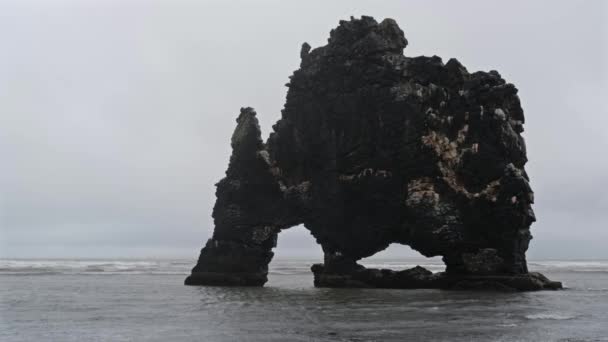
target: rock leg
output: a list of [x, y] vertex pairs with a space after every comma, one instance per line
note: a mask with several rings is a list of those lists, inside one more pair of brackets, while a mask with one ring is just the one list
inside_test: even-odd
[[202, 250], [198, 262], [185, 282], [188, 285], [230, 285], [261, 286], [267, 281], [268, 265], [273, 256], [272, 249], [276, 244], [277, 235], [282, 226], [290, 226], [288, 213], [283, 198], [283, 194], [272, 172], [270, 162], [261, 139], [261, 135], [256, 114], [251, 108], [243, 108], [237, 122], [237, 126], [232, 137], [232, 146], [233, 150], [226, 176], [217, 184], [216, 201], [213, 212], [215, 227], [213, 235]]

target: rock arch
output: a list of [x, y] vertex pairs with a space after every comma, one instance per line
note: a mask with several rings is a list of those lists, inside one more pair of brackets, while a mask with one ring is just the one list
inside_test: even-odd
[[[301, 67], [291, 76], [285, 107], [268, 140], [263, 143], [255, 110], [242, 107], [231, 141], [233, 151], [225, 178], [217, 184], [217, 199], [213, 212], [215, 227], [213, 235], [202, 250], [198, 262], [185, 282], [192, 285], [263, 285], [267, 279], [268, 267], [279, 231], [302, 223], [324, 249], [324, 263], [312, 267], [316, 286], [416, 287], [447, 288], [469, 287], [531, 289], [556, 288], [560, 285], [527, 270], [525, 255], [531, 236], [528, 228], [535, 219], [531, 206], [534, 197], [524, 168], [527, 158], [522, 135], [524, 118], [515, 86], [504, 81], [496, 71], [470, 73], [454, 58], [444, 64], [439, 57], [405, 57], [402, 52], [407, 43], [402, 31], [391, 18], [378, 23], [371, 16], [343, 21], [332, 31], [327, 45], [313, 50], [305, 43], [301, 49]], [[383, 249], [393, 242], [407, 245], [428, 257], [442, 255], [447, 271], [437, 275], [420, 268], [399, 272], [365, 269], [356, 262]]]

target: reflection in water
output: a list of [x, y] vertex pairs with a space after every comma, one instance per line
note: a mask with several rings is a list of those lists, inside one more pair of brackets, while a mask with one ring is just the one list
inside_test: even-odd
[[[463, 292], [452, 292], [436, 290], [323, 289], [300, 285], [310, 282], [311, 275], [277, 275], [271, 278], [271, 286], [263, 288], [236, 288], [207, 287], [198, 289], [203, 305], [200, 309], [215, 312], [214, 319], [223, 322], [224, 336], [230, 336], [246, 330], [248, 338], [265, 336], [269, 331], [278, 335], [277, 340], [303, 335], [319, 340], [334, 340], [339, 337], [347, 341], [364, 340], [399, 340], [406, 337], [411, 340], [470, 340], [470, 335], [479, 340], [493, 340], [501, 336], [506, 340], [524, 339], [551, 340], [547, 334], [577, 336], [586, 325], [602, 330], [599, 316], [606, 318], [607, 303], [601, 304], [590, 302], [587, 308], [575, 305], [573, 296], [586, 296], [570, 291], [527, 293]], [[577, 312], [585, 311], [595, 305], [595, 317], [583, 325], [584, 318]], [[220, 298], [215, 309], [206, 305], [208, 297]]]
[[[563, 270], [562, 265], [552, 265], [546, 275], [565, 282], [571, 289], [565, 291], [529, 293], [453, 292], [433, 290], [335, 289], [317, 289], [312, 286], [311, 261], [291, 261], [284, 263], [279, 260], [271, 265], [270, 282], [263, 288], [229, 287], [190, 287], [181, 285], [191, 264], [178, 262], [116, 263], [91, 261], [73, 262], [53, 266], [51, 262], [39, 262], [34, 265], [19, 263], [7, 264], [4, 271], [0, 271], [0, 341], [52, 340], [57, 341], [96, 340], [127, 341], [137, 340], [154, 341], [182, 340], [210, 341], [496, 341], [602, 340], [608, 336], [608, 272], [597, 265], [590, 271]], [[91, 264], [100, 269], [94, 272], [86, 271]], [[127, 272], [116, 272], [121, 268], [132, 270]], [[411, 262], [401, 259], [403, 265]]]

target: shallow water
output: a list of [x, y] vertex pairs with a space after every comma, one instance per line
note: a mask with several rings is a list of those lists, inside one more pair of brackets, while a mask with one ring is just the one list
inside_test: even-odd
[[[194, 261], [188, 260], [0, 260], [0, 341], [172, 341], [513, 341], [608, 341], [608, 262], [530, 261], [530, 269], [541, 271], [554, 280], [563, 281], [568, 290], [527, 293], [455, 292], [435, 290], [326, 289], [317, 289], [312, 286], [311, 260], [275, 260], [271, 265], [270, 282], [263, 288], [221, 287], [189, 287], [181, 285]], [[367, 264], [396, 269], [421, 265], [434, 270], [441, 270], [441, 264], [427, 260], [376, 260]]]

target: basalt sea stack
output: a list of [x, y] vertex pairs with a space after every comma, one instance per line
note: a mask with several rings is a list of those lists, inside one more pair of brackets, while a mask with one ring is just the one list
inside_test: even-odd
[[[241, 109], [231, 143], [233, 151], [225, 177], [217, 185], [217, 199], [213, 212], [215, 231], [202, 250], [197, 264], [185, 283], [189, 285], [231, 285], [262, 286], [267, 280], [268, 266], [280, 231], [301, 224], [309, 230], [324, 250], [324, 263], [312, 266], [315, 286], [324, 287], [358, 287], [527, 290], [556, 289], [562, 286], [537, 273], [528, 272], [525, 254], [531, 237], [530, 225], [536, 220], [531, 206], [534, 198], [524, 166], [527, 162], [525, 142], [522, 136], [524, 117], [515, 85], [505, 82], [497, 71], [471, 73], [454, 58], [444, 63], [440, 57], [405, 57], [402, 52], [408, 43], [398, 25], [390, 18], [379, 23], [370, 17], [341, 22], [331, 33], [327, 45], [312, 50], [305, 42], [301, 50], [301, 66], [291, 77], [285, 107], [268, 140], [263, 143], [255, 111], [249, 107]], [[407, 245], [426, 256], [443, 256], [446, 272], [434, 274], [420, 267], [403, 271], [367, 269], [356, 262], [385, 249], [391, 242]]]

